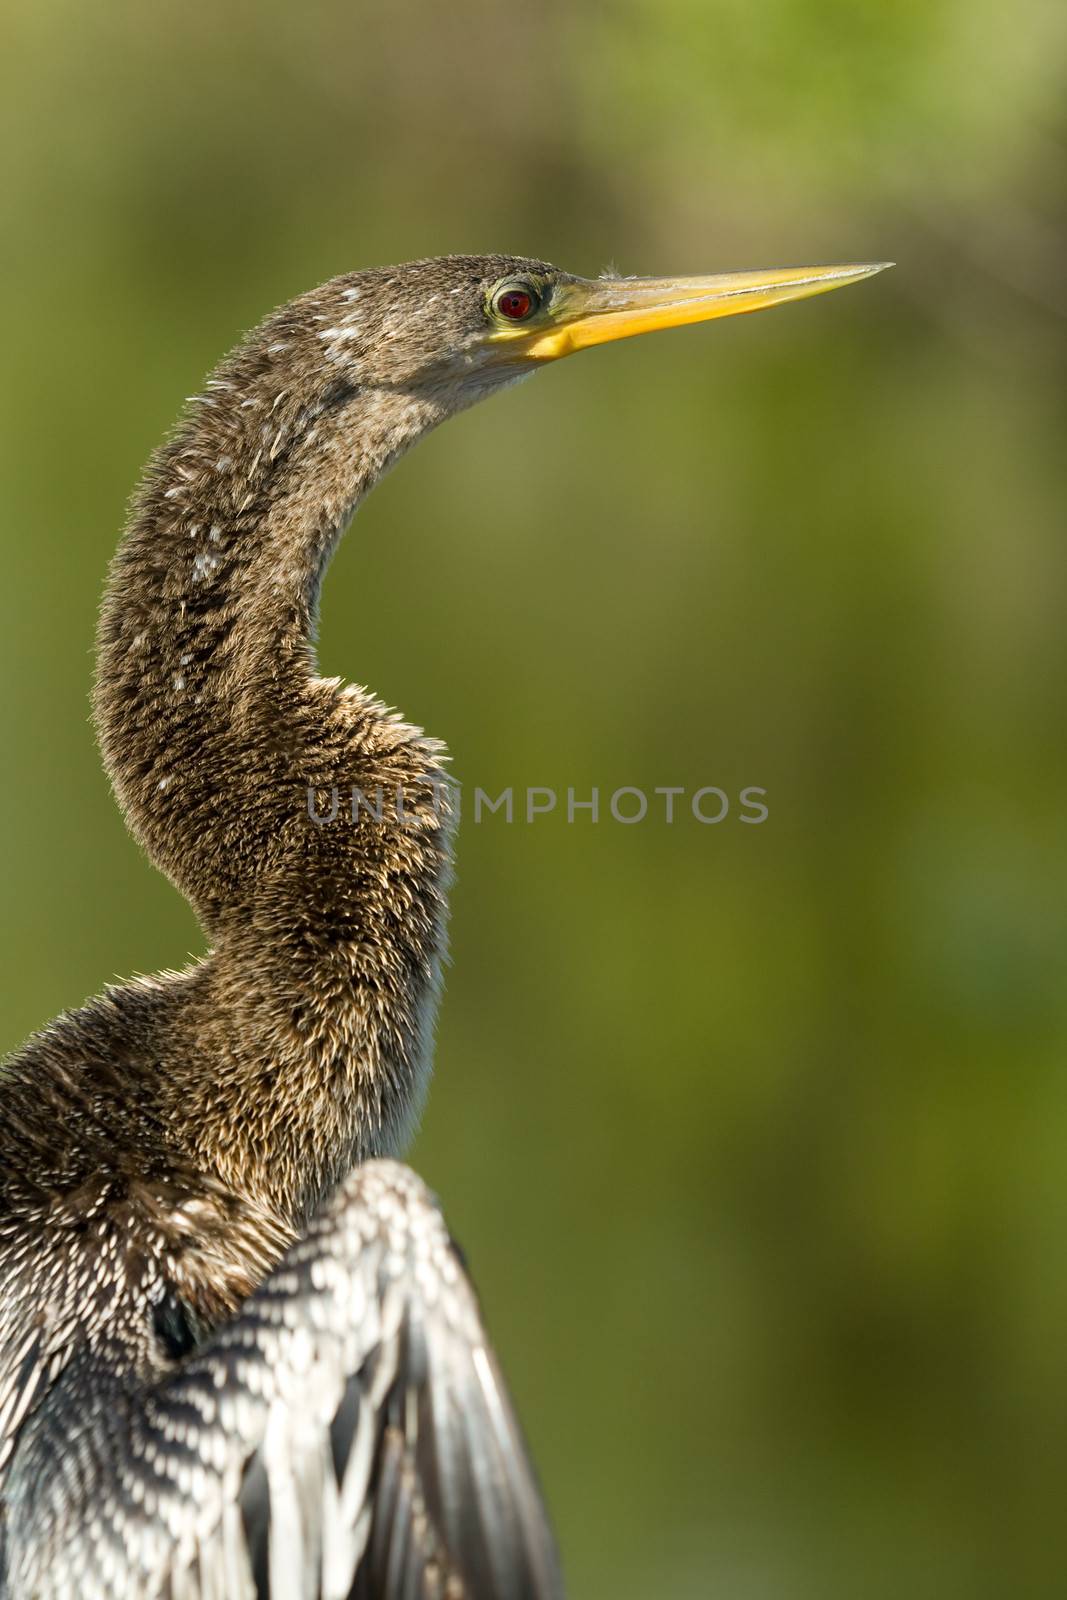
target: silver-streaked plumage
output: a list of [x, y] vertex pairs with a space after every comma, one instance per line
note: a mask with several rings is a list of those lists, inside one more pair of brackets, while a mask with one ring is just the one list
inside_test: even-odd
[[[432, 1198], [408, 1168], [375, 1160], [357, 1169], [241, 1309], [174, 1369], [146, 1378], [135, 1329], [148, 1327], [166, 1292], [151, 1258], [136, 1283], [124, 1283], [128, 1320], [100, 1301], [108, 1260], [84, 1255], [68, 1282], [45, 1282], [41, 1262], [25, 1261], [26, 1291], [39, 1305], [50, 1286], [64, 1326], [99, 1304], [97, 1333], [76, 1350], [55, 1348], [45, 1334], [27, 1334], [2, 1397], [5, 1431], [28, 1412], [7, 1494], [9, 1592], [45, 1600], [114, 1600], [114, 1596], [285, 1597], [444, 1597], [466, 1595], [532, 1600], [561, 1592], [558, 1567], [537, 1491], [469, 1283]], [[31, 1373], [50, 1389], [42, 1407]]]

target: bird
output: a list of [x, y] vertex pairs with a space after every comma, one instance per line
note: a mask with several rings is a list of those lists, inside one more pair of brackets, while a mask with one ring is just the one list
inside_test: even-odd
[[7, 1600], [262, 1600], [560, 1600], [562, 1567], [544, 1500], [461, 1253], [433, 1196], [402, 1159], [426, 1098], [443, 964], [456, 806], [444, 748], [359, 686], [319, 674], [314, 643], [323, 573], [358, 504], [404, 451], [452, 415], [561, 357], [608, 341], [797, 300], [870, 276], [882, 263], [688, 278], [578, 277], [534, 258], [491, 255], [441, 257], [347, 273], [273, 311], [217, 367], [148, 464], [110, 570], [100, 613], [93, 709], [102, 761], [132, 836], [197, 913], [208, 951], [186, 968], [115, 985], [37, 1032], [0, 1068], [0, 1594]]

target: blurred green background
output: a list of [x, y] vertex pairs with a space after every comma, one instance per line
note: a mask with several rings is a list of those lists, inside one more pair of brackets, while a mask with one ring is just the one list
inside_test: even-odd
[[6, 0], [0, 105], [4, 298], [0, 629], [3, 762], [2, 1048], [114, 977], [180, 963], [202, 945], [192, 916], [128, 841], [99, 769], [86, 713], [96, 599], [139, 467], [211, 364], [271, 306], [343, 269], [453, 250], [542, 254], [573, 270], [662, 273], [893, 257], [895, 272], [823, 300], [598, 351], [459, 419], [429, 440], [371, 500], [339, 554], [324, 597], [322, 666], [368, 684], [451, 745], [456, 773], [472, 785], [766, 787], [767, 824], [464, 823], [434, 1092], [413, 1159], [438, 1189], [469, 1254], [556, 1516], [575, 1600], [1060, 1596], [1067, 1567], [1067, 992], [1067, 731], [1063, 260], [1067, 218], [1067, 10], [1050, 3], [679, 0], [201, 4]]

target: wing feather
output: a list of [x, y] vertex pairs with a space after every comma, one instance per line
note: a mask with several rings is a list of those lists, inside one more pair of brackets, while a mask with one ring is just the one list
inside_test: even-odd
[[[19, 1495], [19, 1453], [12, 1468], [16, 1511], [9, 1526], [9, 1599], [62, 1600], [72, 1592], [93, 1600], [476, 1600], [561, 1600], [563, 1591], [555, 1545], [529, 1459], [463, 1266], [432, 1198], [410, 1170], [384, 1160], [359, 1167], [236, 1316], [160, 1383], [80, 1419], [69, 1453]], [[38, 1408], [38, 1415], [64, 1403], [62, 1382]]]

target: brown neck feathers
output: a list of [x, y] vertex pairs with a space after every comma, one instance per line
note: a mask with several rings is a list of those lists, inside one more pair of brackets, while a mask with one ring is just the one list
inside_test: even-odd
[[[173, 1060], [159, 1062], [173, 1123], [196, 1158], [291, 1216], [299, 1216], [353, 1161], [403, 1143], [424, 1091], [444, 933], [450, 828], [437, 789], [440, 748], [388, 715], [369, 695], [317, 677], [312, 647], [320, 584], [331, 553], [356, 503], [399, 454], [442, 417], [431, 399], [397, 388], [364, 388], [323, 361], [314, 341], [313, 300], [278, 315], [221, 367], [170, 442], [154, 457], [111, 571], [100, 622], [95, 711], [103, 758], [129, 825], [154, 862], [195, 906], [214, 949], [188, 979], [173, 1025]], [[339, 814], [327, 825], [309, 814], [308, 789], [343, 796]], [[347, 801], [353, 786], [388, 803], [352, 817]], [[400, 787], [410, 802], [400, 812], [389, 799]]]

